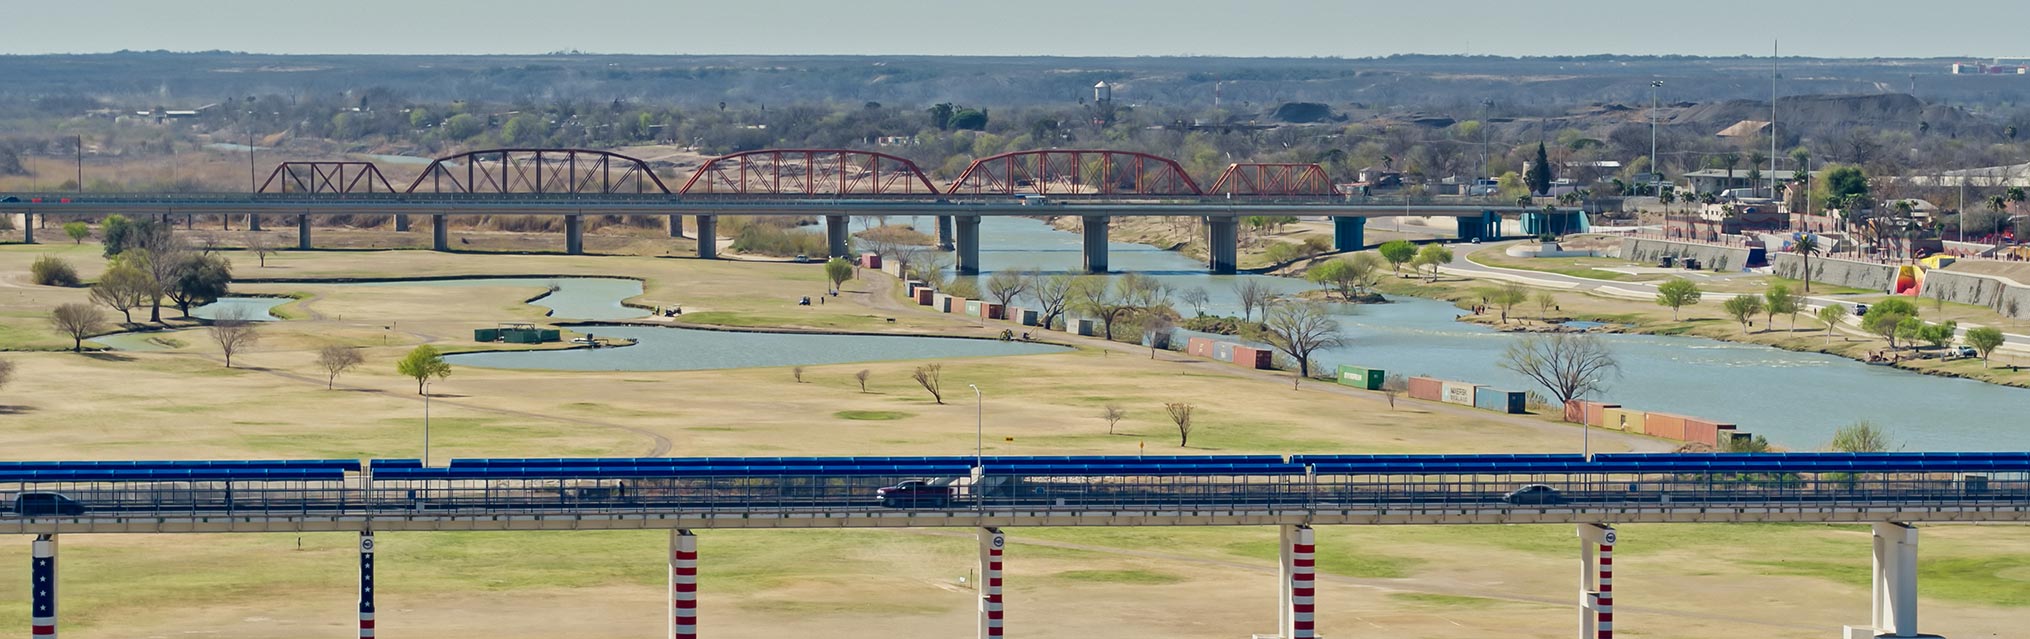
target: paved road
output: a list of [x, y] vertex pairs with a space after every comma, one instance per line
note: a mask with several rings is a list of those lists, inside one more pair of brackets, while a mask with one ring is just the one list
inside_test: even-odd
[[[1548, 272], [1489, 266], [1471, 261], [1468, 257], [1478, 251], [1505, 248], [1513, 243], [1454, 245], [1455, 258], [1452, 263], [1440, 267], [1440, 272], [1465, 277], [1515, 282], [1541, 288], [1576, 291], [1606, 297], [1645, 301], [1654, 300], [1657, 294], [1656, 284], [1644, 282], [1603, 280]], [[1828, 304], [1853, 305], [1855, 298], [1875, 294], [1848, 294], [1844, 295], [1811, 295], [1806, 297], [1808, 311], [1814, 311]], [[1997, 350], [2030, 357], [2030, 335], [2005, 333], [2006, 342]], [[1858, 328], [1858, 318], [1849, 315], [1841, 328], [1844, 334], [1865, 337], [1873, 337]], [[1961, 322], [1957, 334], [1963, 338], [1966, 331], [1983, 325], [1969, 322]]]

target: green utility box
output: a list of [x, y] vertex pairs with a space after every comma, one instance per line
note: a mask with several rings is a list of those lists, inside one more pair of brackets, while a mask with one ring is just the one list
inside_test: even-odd
[[500, 329], [496, 328], [482, 328], [474, 330], [474, 340], [478, 342], [494, 342], [498, 340], [500, 335]]
[[1386, 373], [1381, 369], [1370, 369], [1356, 366], [1340, 365], [1337, 370], [1336, 380], [1340, 384], [1368, 390], [1381, 390], [1384, 384]]

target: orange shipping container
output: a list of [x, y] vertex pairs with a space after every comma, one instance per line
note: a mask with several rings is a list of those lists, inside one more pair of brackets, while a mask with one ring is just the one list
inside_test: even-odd
[[1263, 370], [1271, 369], [1273, 365], [1273, 350], [1236, 345], [1233, 352], [1233, 363], [1242, 367]]
[[1441, 401], [1443, 382], [1434, 378], [1420, 377], [1409, 377], [1408, 382], [1407, 394], [1412, 398], [1430, 401]]
[[1202, 337], [1190, 337], [1187, 343], [1187, 353], [1194, 356], [1210, 358], [1213, 357], [1213, 340]]
[[980, 305], [982, 319], [1001, 320], [1006, 318], [1005, 306], [1001, 304], [991, 303], [984, 303]]
[[1587, 423], [1593, 426], [1600, 426], [1605, 409], [1612, 408], [1619, 408], [1620, 405], [1586, 400], [1571, 400], [1566, 403], [1564, 420], [1571, 423]]
[[1685, 418], [1681, 416], [1659, 413], [1648, 413], [1644, 419], [1644, 432], [1648, 435], [1676, 440], [1685, 440]]
[[916, 289], [915, 294], [915, 300], [919, 305], [928, 306], [932, 304], [935, 293], [934, 289], [927, 287], [921, 287]]

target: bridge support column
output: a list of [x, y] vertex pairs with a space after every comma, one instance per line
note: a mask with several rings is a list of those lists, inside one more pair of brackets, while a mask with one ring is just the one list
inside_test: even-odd
[[1315, 536], [1312, 527], [1299, 525], [1285, 525], [1280, 527], [1279, 558], [1280, 562], [1279, 605], [1279, 636], [1285, 639], [1315, 639]]
[[825, 222], [828, 247], [828, 257], [839, 258], [848, 257], [850, 232], [850, 217], [845, 215], [825, 215]]
[[57, 536], [52, 534], [38, 534], [32, 544], [31, 567], [31, 639], [57, 639], [58, 586], [57, 559]]
[[1110, 217], [1102, 215], [1087, 215], [1082, 218], [1083, 242], [1082, 246], [1083, 264], [1086, 271], [1090, 273], [1108, 273], [1108, 234]]
[[701, 214], [696, 216], [697, 232], [697, 256], [701, 259], [716, 259], [717, 253], [716, 215]]
[[358, 606], [359, 638], [370, 639], [375, 636], [374, 571], [375, 543], [374, 534], [370, 531], [361, 531], [359, 539], [359, 585]]
[[1580, 639], [1611, 639], [1613, 631], [1612, 551], [1617, 539], [1617, 533], [1612, 527], [1601, 524], [1581, 524], [1576, 531], [1580, 539], [1582, 561], [1580, 608]]
[[1535, 236], [1552, 231], [1546, 214], [1539, 211], [1525, 211], [1520, 216], [1523, 235]]
[[260, 231], [264, 230], [261, 223], [261, 216], [258, 214], [248, 214], [248, 223], [247, 230], [252, 231]]
[[697, 596], [697, 562], [696, 537], [690, 530], [678, 529], [670, 533], [669, 580], [670, 587], [668, 639], [697, 639], [697, 616], [696, 612]]
[[1457, 228], [1456, 234], [1459, 240], [1468, 241], [1481, 238], [1484, 230], [1483, 218], [1479, 216], [1463, 217], [1456, 218]]
[[1217, 275], [1233, 274], [1237, 272], [1238, 241], [1238, 218], [1229, 216], [1209, 216], [1204, 218], [1207, 231], [1208, 266], [1211, 273]]
[[979, 594], [979, 639], [1001, 639], [1004, 631], [1004, 610], [1002, 597], [1003, 585], [1002, 570], [1005, 535], [998, 528], [980, 528], [978, 532], [979, 548], [979, 564], [977, 590]]
[[307, 214], [299, 214], [297, 220], [298, 250], [308, 251], [312, 249], [312, 233], [310, 219]]
[[684, 238], [684, 216], [673, 214], [668, 216], [667, 223], [668, 237], [677, 238]]
[[433, 235], [432, 246], [434, 251], [448, 251], [448, 216], [441, 214], [432, 214], [432, 231]]
[[35, 229], [35, 215], [32, 213], [21, 213], [23, 236], [23, 242], [27, 244], [35, 244], [36, 242], [34, 231]]
[[980, 271], [979, 253], [980, 249], [979, 230], [982, 218], [977, 215], [956, 216], [956, 267], [958, 275], [977, 275]]
[[1875, 637], [1934, 638], [1938, 636], [1918, 633], [1917, 573], [1918, 530], [1908, 524], [1897, 522], [1873, 523], [1872, 617], [1870, 627], [1846, 626], [1843, 635], [1844, 639], [1869, 639]]
[[1334, 234], [1334, 251], [1358, 251], [1365, 248], [1364, 230], [1367, 222], [1367, 217], [1338, 216], [1333, 218]]
[[571, 214], [565, 216], [566, 253], [570, 255], [583, 255], [583, 222], [582, 215]]
[[405, 214], [398, 214], [394, 216], [394, 231], [399, 232], [407, 232], [411, 230], [411, 224], [409, 215]]
[[953, 216], [945, 215], [935, 216], [937, 249], [942, 250], [954, 250]]

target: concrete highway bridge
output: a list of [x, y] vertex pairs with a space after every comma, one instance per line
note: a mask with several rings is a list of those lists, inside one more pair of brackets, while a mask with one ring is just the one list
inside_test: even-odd
[[[249, 228], [259, 230], [263, 216], [293, 218], [298, 228], [298, 249], [312, 248], [312, 217], [335, 215], [393, 215], [395, 231], [408, 231], [412, 216], [429, 217], [435, 250], [449, 250], [448, 215], [533, 215], [563, 218], [566, 253], [581, 254], [585, 215], [667, 215], [669, 236], [682, 238], [690, 215], [699, 238], [714, 238], [719, 215], [792, 215], [824, 218], [830, 256], [849, 256], [849, 217], [861, 215], [923, 215], [936, 217], [940, 247], [955, 249], [960, 273], [979, 272], [979, 220], [984, 216], [1078, 216], [1084, 230], [1084, 266], [1091, 272], [1107, 272], [1107, 225], [1114, 216], [1188, 216], [1203, 220], [1213, 273], [1232, 273], [1236, 269], [1240, 218], [1252, 216], [1327, 216], [1334, 220], [1336, 251], [1363, 248], [1366, 218], [1390, 216], [1454, 216], [1461, 240], [1498, 237], [1502, 214], [1519, 215], [1527, 232], [1578, 230], [1585, 222], [1576, 210], [1522, 206], [1481, 198], [1387, 199], [1340, 192], [1317, 164], [1232, 164], [1205, 190], [1175, 161], [1142, 153], [1102, 150], [1046, 150], [1013, 152], [975, 160], [957, 179], [940, 186], [908, 159], [880, 152], [839, 149], [773, 149], [738, 153], [705, 161], [679, 189], [670, 189], [647, 161], [609, 152], [573, 149], [490, 149], [435, 159], [404, 188], [396, 189], [375, 164], [364, 162], [284, 162], [254, 193], [168, 194], [0, 193], [0, 213], [22, 214], [24, 222], [66, 217], [244, 215]], [[716, 258], [716, 243], [699, 241], [699, 257]], [[24, 223], [26, 241], [33, 242], [34, 224]]]
[[696, 638], [697, 529], [963, 527], [979, 532], [980, 637], [1001, 637], [1003, 552], [1009, 530], [1027, 526], [1183, 526], [1272, 525], [1282, 527], [1279, 637], [1314, 638], [1314, 526], [1331, 525], [1575, 524], [1582, 570], [1579, 592], [1582, 638], [1612, 637], [1612, 552], [1620, 523], [1761, 522], [1864, 523], [1874, 527], [1873, 619], [1846, 629], [1846, 637], [1917, 637], [1917, 523], [2022, 522], [2030, 518], [2030, 453], [1891, 453], [1653, 454], [1383, 456], [1351, 455], [1140, 457], [971, 457], [460, 459], [435, 467], [414, 459], [346, 460], [0, 463], [0, 495], [15, 507], [0, 517], [0, 530], [33, 536], [34, 638], [57, 636], [57, 540], [60, 535], [111, 533], [235, 533], [352, 531], [360, 534], [360, 637], [373, 636], [373, 576], [377, 533], [449, 530], [670, 530], [671, 638]]

